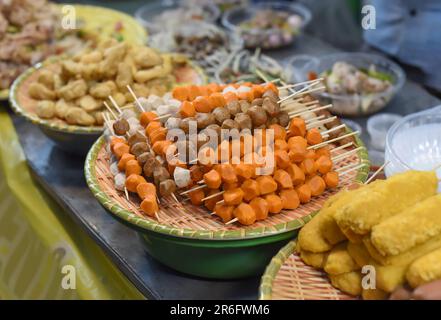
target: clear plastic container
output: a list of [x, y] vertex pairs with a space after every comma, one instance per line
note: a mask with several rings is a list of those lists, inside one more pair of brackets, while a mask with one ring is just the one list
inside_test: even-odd
[[388, 103], [403, 86], [406, 79], [405, 74], [401, 67], [390, 60], [376, 54], [358, 53], [338, 53], [320, 57], [316, 57], [308, 55], [299, 55], [292, 57], [289, 63], [290, 72], [293, 82], [300, 82], [308, 80], [308, 75], [312, 72], [319, 75], [332, 69], [333, 65], [337, 62], [346, 62], [353, 65], [358, 68], [363, 68], [368, 69], [370, 65], [375, 65], [376, 69], [381, 72], [390, 75], [392, 79], [392, 85], [386, 90], [382, 92], [367, 95], [353, 94], [334, 94], [324, 91], [313, 94], [325, 104], [333, 103], [332, 113], [346, 116], [362, 116], [371, 114], [384, 108]]
[[[222, 17], [222, 23], [225, 28], [240, 35], [244, 41], [245, 47], [252, 48], [274, 49], [289, 45], [294, 41], [311, 19], [311, 12], [307, 8], [300, 4], [274, 1], [258, 3], [244, 7], [240, 7], [229, 10], [224, 13]], [[296, 28], [294, 27], [290, 30], [285, 32], [276, 28], [263, 30], [258, 28], [252, 29], [245, 29], [241, 27], [242, 23], [254, 17], [258, 11], [267, 9], [284, 12], [293, 15], [299, 16], [301, 20]]]
[[[405, 117], [393, 125], [388, 133], [386, 141], [385, 160], [389, 162], [385, 169], [386, 176], [391, 176], [397, 173], [413, 169], [416, 170], [433, 170], [437, 168], [438, 177], [441, 177], [441, 113], [418, 113], [420, 114], [410, 115]], [[441, 182], [439, 186], [439, 191], [441, 191]]]
[[396, 122], [403, 118], [402, 116], [394, 114], [387, 113], [383, 113], [370, 117], [367, 122], [367, 129], [369, 134], [371, 138], [371, 144], [375, 149], [380, 150], [384, 150], [385, 148], [386, 138], [388, 131], [393, 125]]
[[[216, 5], [208, 3], [203, 3], [200, 8], [195, 9], [191, 7], [186, 7], [185, 2], [181, 3], [177, 0], [165, 0], [147, 4], [139, 8], [134, 14], [136, 19], [147, 29], [149, 33], [155, 33], [161, 31], [164, 27], [168, 28], [169, 26], [180, 27], [178, 26], [184, 22], [177, 19], [169, 19], [169, 21], [163, 21], [160, 23], [155, 23], [154, 19], [168, 11], [176, 11], [178, 9], [196, 13], [195, 15], [189, 14], [189, 20], [202, 21], [213, 23], [220, 17], [220, 11]], [[173, 17], [177, 18], [174, 14]]]

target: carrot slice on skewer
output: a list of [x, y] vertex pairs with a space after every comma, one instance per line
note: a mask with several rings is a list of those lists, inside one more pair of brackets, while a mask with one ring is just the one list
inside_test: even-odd
[[313, 145], [319, 144], [319, 143], [323, 142], [323, 139], [320, 132], [317, 128], [312, 128], [306, 133], [306, 137], [308, 144]]
[[297, 193], [294, 189], [285, 189], [287, 190], [282, 190], [280, 193], [280, 197], [282, 201], [283, 209], [287, 209], [292, 210], [297, 208], [300, 204], [300, 200]]
[[268, 202], [264, 199], [260, 197], [256, 197], [250, 202], [250, 206], [254, 209], [256, 216], [256, 220], [263, 220], [267, 218], [268, 216], [269, 211], [269, 207]]
[[270, 176], [259, 176], [256, 180], [259, 185], [259, 189], [261, 194], [263, 195], [271, 193], [276, 191], [277, 189], [277, 184], [275, 180]]
[[185, 101], [189, 99], [189, 91], [188, 87], [184, 86], [181, 86], [177, 87], [172, 90], [172, 94], [173, 98], [178, 100], [181, 101]]
[[274, 194], [270, 194], [265, 196], [265, 200], [267, 201], [269, 207], [269, 211], [270, 213], [275, 214], [280, 213], [280, 212], [283, 208], [283, 204], [281, 198], [278, 196]]
[[150, 122], [155, 121], [156, 121], [155, 119], [159, 116], [154, 112], [148, 111], [150, 112], [142, 112], [140, 116], [140, 122], [143, 127], [146, 127]]
[[256, 220], [256, 214], [252, 207], [248, 204], [244, 203], [242, 203], [234, 209], [233, 213], [236, 218], [238, 218], [239, 222], [244, 225], [249, 225], [253, 224]]
[[231, 189], [224, 192], [223, 197], [225, 204], [233, 206], [236, 206], [243, 202], [242, 201], [244, 196], [244, 192], [243, 190], [239, 188], [234, 188], [236, 189]]
[[279, 169], [275, 171], [274, 175], [274, 179], [277, 183], [280, 189], [288, 189], [293, 188], [293, 185], [292, 180], [290, 176], [285, 170]]
[[215, 170], [213, 169], [208, 172], [204, 174], [204, 181], [208, 188], [213, 189], [218, 189], [220, 186], [222, 182], [222, 180], [220, 174]]
[[241, 187], [244, 193], [244, 197], [245, 201], [250, 201], [254, 198], [259, 196], [260, 194], [260, 190], [259, 185], [256, 180], [247, 179], [249, 180], [245, 180], [242, 184]]
[[184, 101], [181, 106], [179, 111], [180, 115], [184, 118], [193, 117], [196, 115], [196, 111], [194, 106], [193, 103], [192, 103], [188, 101]]
[[141, 203], [140, 207], [143, 212], [150, 216], [154, 216], [155, 214], [159, 209], [158, 204], [156, 198], [156, 196], [152, 195], [148, 195]]

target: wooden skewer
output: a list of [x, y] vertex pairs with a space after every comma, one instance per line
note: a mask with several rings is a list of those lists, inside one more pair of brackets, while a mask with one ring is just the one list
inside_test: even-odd
[[126, 86], [128, 90], [134, 99], [136, 103], [136, 104], [140, 110], [141, 112], [145, 112], [144, 108], [143, 108], [141, 103], [139, 102], [138, 98], [130, 86], [131, 85], [128, 85]]
[[201, 200], [201, 201], [205, 201], [216, 197], [223, 194], [225, 191], [221, 191], [221, 192], [216, 193], [206, 197]]
[[321, 132], [323, 136], [323, 134], [328, 134], [335, 131], [345, 128], [346, 128], [346, 124], [341, 124], [341, 125], [334, 127], [325, 131]]
[[103, 103], [107, 109], [112, 115], [114, 118], [115, 119], [119, 118], [116, 116], [116, 115], [107, 103], [104, 101]]
[[129, 196], [127, 188], [125, 186], [124, 190], [125, 194], [127, 200], [129, 201]]
[[368, 184], [383, 170], [389, 162], [388, 160], [387, 162], [386, 162], [376, 170], [373, 174], [364, 184]]
[[325, 89], [325, 87], [323, 86], [317, 88], [311, 89], [314, 85], [316, 85], [321, 81], [314, 81], [307, 85], [303, 88], [297, 91], [296, 91], [289, 95], [279, 100], [278, 103], [281, 103], [287, 100], [291, 99], [300, 94], [303, 95], [308, 94], [306, 93], [314, 92], [316, 91]]
[[312, 128], [320, 126], [333, 121], [338, 117], [334, 116], [333, 117], [325, 118], [327, 119], [317, 121], [315, 122], [309, 123], [306, 127], [307, 131], [308, 130]]
[[159, 120], [167, 118], [173, 115], [171, 114], [167, 114], [154, 118], [154, 120]]
[[339, 150], [344, 149], [353, 145], [353, 142], [349, 142], [351, 143], [348, 143], [338, 147], [336, 147], [330, 150], [331, 153], [335, 152]]
[[344, 153], [338, 155], [331, 158], [332, 161], [335, 162], [339, 160], [343, 159], [363, 149], [366, 149], [362, 146], [359, 147], [355, 149], [350, 150]]
[[201, 185], [185, 191], [179, 194], [182, 195], [180, 196], [188, 194], [194, 191], [205, 188], [207, 186], [205, 185]]
[[310, 80], [297, 83], [293, 84], [285, 85], [278, 87], [278, 89], [287, 89], [297, 87], [303, 85], [309, 84], [310, 83], [324, 80], [324, 78], [317, 78], [319, 79]]
[[306, 114], [310, 112], [313, 112], [322, 110], [332, 108], [333, 105], [332, 104], [328, 104], [328, 105], [317, 107], [305, 110], [299, 111], [288, 112], [290, 118], [297, 117]]
[[357, 170], [366, 166], [368, 165], [366, 163], [362, 163], [358, 165], [347, 170], [343, 172], [336, 171], [339, 172], [339, 176], [342, 176], [347, 174], [355, 170]]
[[179, 204], [180, 203], [175, 194], [173, 193], [171, 193], [172, 198], [176, 201], [175, 202]]
[[321, 120], [321, 119], [325, 118], [325, 115], [323, 115], [313, 118], [305, 120], [305, 123], [309, 124], [310, 123], [317, 120]]
[[358, 132], [360, 131], [356, 131], [352, 132], [342, 136], [329, 140], [326, 141], [318, 144], [307, 147], [308, 151], [310, 149], [314, 149], [318, 148], [323, 147], [323, 146], [331, 143], [342, 139], [348, 137], [353, 136], [360, 133]]
[[118, 112], [120, 114], [122, 114], [122, 112], [120, 108], [116, 102], [113, 98], [114, 97], [110, 96], [108, 97], [110, 101], [111, 101], [115, 108]]
[[235, 218], [231, 220], [224, 224], [227, 225], [232, 224], [233, 223], [239, 220], [237, 219], [239, 218]]

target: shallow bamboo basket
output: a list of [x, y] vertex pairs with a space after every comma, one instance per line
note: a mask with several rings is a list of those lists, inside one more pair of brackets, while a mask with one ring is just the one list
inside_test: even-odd
[[[158, 219], [147, 216], [141, 211], [139, 198], [135, 195], [129, 195], [128, 200], [124, 192], [120, 192], [115, 189], [109, 163], [109, 155], [106, 150], [104, 138], [102, 136], [94, 145], [87, 158], [85, 171], [88, 185], [98, 200], [109, 210], [114, 214], [133, 225], [156, 232], [185, 238], [218, 240], [233, 239], [248, 239], [272, 235], [298, 229], [311, 219], [314, 213], [319, 210], [328, 197], [336, 193], [342, 188], [356, 182], [364, 182], [368, 174], [368, 165], [345, 175], [341, 180], [339, 187], [333, 190], [328, 190], [319, 197], [314, 197], [308, 204], [302, 205], [294, 210], [286, 210], [276, 215], [272, 215], [263, 221], [259, 221], [250, 226], [243, 226], [238, 223], [226, 225], [216, 215], [210, 215], [208, 210], [204, 207], [198, 207], [193, 205], [183, 197], [178, 196], [179, 203], [171, 197], [161, 198]], [[366, 150], [360, 150], [359, 152], [336, 163], [334, 168], [340, 168], [352, 163], [368, 162]], [[356, 144], [363, 145], [359, 139]]]
[[277, 255], [273, 257], [262, 278], [259, 290], [259, 300], [354, 300], [358, 298], [349, 295], [332, 286], [330, 281], [325, 272], [316, 269], [305, 264], [296, 252], [296, 239], [281, 249]]

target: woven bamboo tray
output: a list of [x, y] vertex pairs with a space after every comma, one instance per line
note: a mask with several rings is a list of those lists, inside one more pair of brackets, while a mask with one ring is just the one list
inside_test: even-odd
[[[111, 37], [115, 32], [115, 26], [117, 23], [121, 23], [123, 27], [120, 32], [125, 41], [135, 44], [144, 44], [147, 40], [147, 32], [134, 18], [129, 15], [119, 11], [99, 6], [72, 4], [55, 4], [61, 10], [64, 5], [72, 6], [75, 10], [76, 17], [81, 26], [80, 30], [91, 34], [101, 40]], [[0, 90], [0, 100], [7, 100], [10, 93], [9, 89]]]
[[332, 286], [325, 272], [316, 269], [305, 264], [300, 257], [295, 251], [296, 245], [296, 240], [290, 242], [284, 247], [279, 252], [271, 261], [262, 277], [261, 284], [259, 290], [259, 300], [354, 300], [358, 298], [349, 295]]
[[[109, 156], [105, 147], [105, 141], [102, 136], [94, 145], [88, 155], [85, 166], [86, 179], [90, 189], [103, 206], [115, 215], [135, 227], [182, 238], [218, 240], [229, 240], [258, 238], [297, 230], [312, 218], [313, 214], [318, 211], [328, 197], [337, 192], [343, 187], [355, 182], [364, 182], [367, 178], [369, 165], [345, 175], [337, 189], [333, 190], [327, 190], [322, 196], [313, 198], [309, 203], [294, 210], [286, 211], [269, 217], [263, 221], [259, 221], [250, 226], [243, 226], [237, 223], [226, 225], [216, 216], [211, 216], [206, 208], [194, 206], [188, 202], [184, 202], [184, 198], [179, 197], [179, 203], [173, 200], [172, 197], [161, 199], [159, 215], [159, 221], [143, 214], [139, 207], [140, 203], [137, 196], [129, 196], [129, 201], [123, 192], [115, 191], [113, 178], [110, 171]], [[367, 152], [363, 149], [357, 153], [334, 164], [336, 168], [342, 167], [351, 163], [369, 162]], [[356, 142], [358, 146], [364, 145], [358, 138]]]

